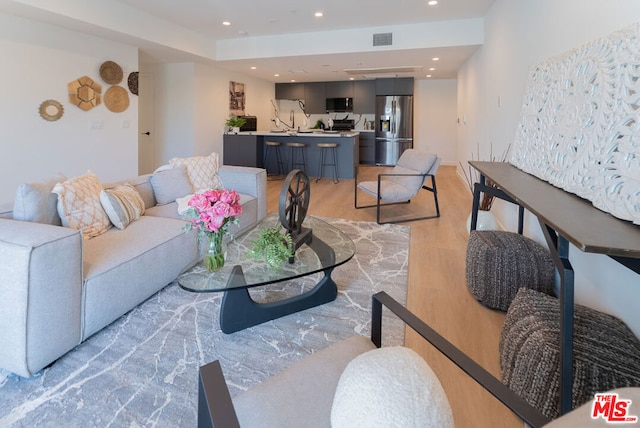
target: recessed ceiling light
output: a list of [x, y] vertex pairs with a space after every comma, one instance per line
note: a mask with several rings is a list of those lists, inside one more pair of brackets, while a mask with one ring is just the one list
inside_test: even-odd
[[354, 77], [350, 77], [349, 80], [355, 80], [355, 78]]
[[431, 78], [433, 76], [431, 74], [427, 74], [426, 76], [427, 78]]
[[279, 77], [280, 75], [276, 73], [275, 75], [274, 73], [274, 77]]
[[323, 16], [323, 12], [317, 11], [319, 12], [315, 12], [314, 16], [317, 17], [321, 17]]
[[295, 82], [295, 79], [291, 79], [290, 82]]
[[433, 67], [429, 68], [429, 71], [434, 71], [435, 69], [436, 68]]
[[433, 61], [437, 61], [441, 58], [437, 57], [432, 58]]
[[427, 3], [430, 6], [434, 6], [438, 4], [438, 1], [436, 0], [432, 0]]
[[251, 69], [254, 70], [258, 67], [255, 66], [251, 66]]
[[226, 26], [230, 26], [231, 24], [231, 22], [227, 21], [223, 21], [222, 24]]

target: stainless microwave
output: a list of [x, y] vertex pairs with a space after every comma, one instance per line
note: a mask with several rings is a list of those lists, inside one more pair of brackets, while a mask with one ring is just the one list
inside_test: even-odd
[[326, 112], [353, 112], [353, 98], [326, 98]]

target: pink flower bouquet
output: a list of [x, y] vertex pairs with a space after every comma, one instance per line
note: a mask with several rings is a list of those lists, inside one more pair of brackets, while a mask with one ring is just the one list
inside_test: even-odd
[[224, 264], [224, 253], [222, 249], [222, 241], [223, 235], [228, 233], [228, 224], [238, 224], [237, 218], [242, 212], [242, 207], [239, 202], [240, 196], [235, 190], [210, 190], [196, 194], [188, 201], [189, 208], [185, 214], [185, 219], [189, 221], [184, 228], [186, 232], [194, 228], [198, 230], [198, 238], [208, 237], [209, 243], [209, 254], [204, 257], [205, 266], [212, 271], [222, 268]]

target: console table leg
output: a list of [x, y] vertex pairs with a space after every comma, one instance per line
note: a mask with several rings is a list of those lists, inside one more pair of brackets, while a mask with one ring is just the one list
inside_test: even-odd
[[539, 221], [560, 278], [560, 349], [560, 413], [564, 414], [572, 410], [573, 362], [573, 341], [574, 319], [574, 272], [569, 259], [569, 243], [567, 239], [557, 234], [553, 228]]

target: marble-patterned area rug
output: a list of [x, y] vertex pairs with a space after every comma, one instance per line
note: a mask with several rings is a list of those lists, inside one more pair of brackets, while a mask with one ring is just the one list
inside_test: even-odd
[[[198, 368], [216, 359], [220, 360], [232, 395], [236, 395], [319, 349], [355, 334], [369, 335], [371, 295], [384, 290], [397, 300], [405, 303], [408, 267], [409, 227], [334, 219], [324, 219], [345, 232], [356, 243], [356, 255], [351, 261], [335, 269], [332, 276], [339, 286], [339, 297], [333, 302], [228, 335], [221, 332], [218, 317], [222, 293], [190, 293], [173, 283], [62, 357], [51, 366], [28, 379], [0, 370], [0, 427], [130, 427], [151, 426], [164, 427], [195, 426], [197, 417]], [[386, 310], [383, 321], [383, 345], [402, 344], [404, 326]], [[300, 285], [274, 284], [274, 291], [294, 288], [298, 293]], [[306, 288], [318, 280], [318, 276], [305, 279]]]

